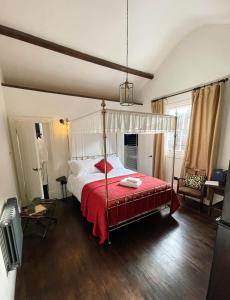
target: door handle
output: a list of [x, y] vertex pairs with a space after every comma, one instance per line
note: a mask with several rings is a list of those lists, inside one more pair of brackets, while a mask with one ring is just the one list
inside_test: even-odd
[[38, 171], [42, 169], [34, 168], [33, 167], [33, 171], [39, 172]]
[[150, 155], [147, 157], [151, 158], [154, 156]]
[[221, 222], [222, 218], [221, 216], [217, 218], [216, 219], [217, 222]]

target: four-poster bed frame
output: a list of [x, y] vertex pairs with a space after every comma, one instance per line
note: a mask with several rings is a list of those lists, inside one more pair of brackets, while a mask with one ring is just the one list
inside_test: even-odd
[[[105, 193], [106, 211], [107, 233], [107, 241], [109, 245], [111, 243], [110, 238], [110, 233], [115, 230], [127, 225], [138, 221], [164, 209], [170, 201], [170, 206], [172, 206], [173, 196], [173, 184], [174, 172], [175, 158], [176, 136], [177, 120], [177, 116], [162, 115], [158, 114], [143, 113], [124, 111], [107, 110], [106, 107], [105, 100], [102, 100], [101, 106], [102, 122], [101, 127], [96, 129], [95, 133], [102, 132], [103, 140], [103, 156], [104, 160], [105, 180]], [[127, 197], [118, 199], [109, 207], [109, 195], [107, 165], [107, 133], [106, 122], [107, 112], [111, 112], [120, 113], [127, 113], [131, 118], [132, 114], [141, 116], [143, 121], [143, 117], [151, 117], [150, 127], [146, 126], [144, 130], [140, 128], [135, 127], [132, 132], [132, 128], [128, 132], [124, 132], [125, 126], [123, 123], [123, 130], [122, 133], [148, 133], [155, 134], [153, 133], [170, 132], [174, 132], [173, 158], [172, 163], [172, 171], [171, 186], [168, 186], [163, 189], [159, 188], [153, 188], [145, 192], [141, 191], [133, 192], [132, 195], [132, 202], [136, 209], [140, 201], [147, 201], [148, 205], [148, 209], [150, 207], [149, 202], [153, 197], [154, 201], [156, 196], [157, 196], [161, 203], [161, 199], [166, 195], [170, 195], [170, 199], [164, 204], [164, 208], [162, 208], [162, 203], [157, 207], [151, 208], [147, 210], [137, 214], [133, 217], [120, 221], [114, 224], [111, 224], [110, 219], [110, 214], [111, 210], [116, 210], [116, 217], [118, 218], [119, 209], [121, 208], [125, 210], [127, 217], [127, 208], [130, 204]], [[160, 121], [155, 126], [155, 130], [151, 123], [155, 118]], [[109, 132], [120, 132], [113, 127], [109, 128]], [[83, 125], [84, 133], [87, 133], [87, 129]], [[166, 125], [162, 123], [166, 120]], [[78, 119], [84, 119], [84, 117]], [[89, 115], [86, 116], [88, 119]], [[117, 126], [118, 120], [116, 124]], [[146, 128], [148, 127], [148, 131]]]

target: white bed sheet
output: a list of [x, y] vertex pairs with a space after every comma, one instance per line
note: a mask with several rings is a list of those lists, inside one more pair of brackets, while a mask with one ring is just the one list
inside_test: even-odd
[[[104, 173], [98, 172], [99, 173], [87, 174], [86, 174], [78, 176], [72, 174], [68, 177], [67, 186], [68, 191], [71, 192], [81, 203], [81, 195], [83, 187], [87, 184], [98, 180], [104, 179], [105, 177]], [[135, 173], [137, 173], [129, 169], [123, 168], [119, 168], [121, 169], [112, 169], [108, 174], [108, 178], [112, 178], [117, 176], [128, 175]]]

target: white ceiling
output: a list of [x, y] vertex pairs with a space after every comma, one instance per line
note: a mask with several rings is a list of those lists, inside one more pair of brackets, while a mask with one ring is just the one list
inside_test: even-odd
[[[126, 0], [42, 0], [0, 0], [0, 23], [75, 49], [93, 55], [121, 64], [125, 64], [125, 44]], [[207, 24], [217, 24], [230, 23], [230, 0], [224, 0], [134, 0], [130, 0], [130, 49], [129, 66], [135, 68], [154, 73], [169, 53], [183, 37], [198, 27]], [[0, 64], [5, 82], [42, 88], [56, 89], [65, 91], [92, 94], [114, 98], [118, 96], [118, 87], [125, 77], [124, 73], [79, 60], [6, 37], [0, 35]], [[137, 93], [150, 80], [131, 75], [130, 80], [134, 82]]]

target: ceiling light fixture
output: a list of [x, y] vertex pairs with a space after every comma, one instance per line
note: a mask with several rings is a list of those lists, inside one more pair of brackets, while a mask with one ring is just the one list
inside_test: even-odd
[[[134, 104], [134, 84], [129, 82], [128, 79], [128, 71], [126, 74], [126, 81], [120, 84], [119, 92], [120, 96], [120, 105], [125, 106], [129, 106]], [[128, 17], [129, 9], [128, 0], [127, 1], [127, 8], [126, 12], [127, 22], [126, 41], [126, 65], [128, 69], [128, 53], [129, 55], [128, 48], [129, 46], [128, 41], [129, 35], [128, 37], [129, 32], [128, 21]]]

